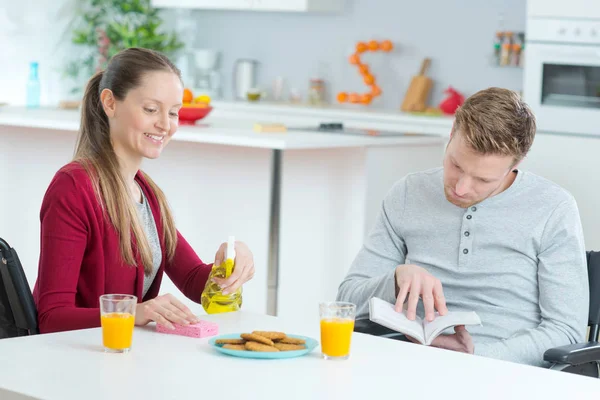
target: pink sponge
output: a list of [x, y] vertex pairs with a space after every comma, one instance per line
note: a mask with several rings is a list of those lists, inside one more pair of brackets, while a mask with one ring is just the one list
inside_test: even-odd
[[201, 320], [201, 321], [195, 324], [186, 325], [173, 324], [176, 328], [172, 330], [163, 325], [159, 324], [156, 325], [156, 331], [162, 333], [173, 334], [197, 338], [207, 337], [216, 335], [218, 332], [218, 325], [215, 323]]

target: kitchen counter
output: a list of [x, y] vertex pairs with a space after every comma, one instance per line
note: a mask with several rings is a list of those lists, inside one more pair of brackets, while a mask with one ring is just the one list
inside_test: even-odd
[[[282, 133], [258, 133], [253, 131], [254, 122], [250, 113], [236, 112], [234, 118], [231, 107], [224, 111], [212, 114], [205, 119], [198, 121], [196, 125], [181, 125], [173, 139], [177, 141], [274, 149], [308, 149], [377, 146], [384, 146], [397, 144], [414, 145], [440, 143], [445, 140], [436, 134], [424, 134], [401, 124], [396, 127], [395, 131], [406, 132], [403, 136], [380, 137], [360, 136], [338, 133], [325, 133], [306, 130], [295, 130]], [[45, 108], [32, 110], [21, 107], [0, 107], [0, 126], [8, 126], [30, 128], [53, 129], [68, 131], [78, 131], [80, 123], [80, 112], [73, 110], [66, 110]], [[294, 122], [287, 124], [291, 126], [312, 126], [314, 117], [304, 117], [292, 116]], [[348, 126], [362, 126], [359, 121], [351, 121]], [[279, 115], [274, 119], [284, 118]]]
[[250, 116], [252, 120], [260, 120], [265, 119], [277, 122], [309, 123], [316, 125], [321, 122], [343, 122], [347, 125], [370, 129], [401, 130], [417, 133], [448, 136], [455, 117], [446, 115], [432, 115], [397, 111], [379, 110], [374, 108], [355, 105], [335, 105], [313, 106], [301, 104], [258, 102], [254, 103], [242, 101], [214, 101], [214, 115], [230, 118], [246, 118]]

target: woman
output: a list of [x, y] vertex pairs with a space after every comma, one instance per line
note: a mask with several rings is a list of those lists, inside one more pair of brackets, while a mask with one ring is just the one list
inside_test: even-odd
[[[177, 230], [163, 192], [140, 168], [142, 158], [158, 158], [178, 127], [178, 110], [182, 107], [183, 89], [179, 70], [162, 54], [150, 50], [131, 48], [113, 56], [106, 70], [93, 76], [88, 83], [84, 96], [81, 123], [74, 161], [58, 170], [45, 195], [41, 210], [41, 251], [38, 277], [33, 294], [37, 306], [40, 332], [62, 331], [100, 326], [99, 296], [109, 293], [133, 294], [138, 297], [135, 325], [145, 325], [152, 320], [172, 328], [172, 323], [185, 324], [198, 322], [193, 313], [172, 295], [157, 296], [164, 271], [187, 297], [194, 301], [199, 302], [212, 265], [204, 264]], [[253, 255], [245, 244], [236, 242], [236, 268], [230, 278], [216, 280], [226, 292], [233, 292], [254, 275]], [[220, 263], [224, 258], [226, 247], [224, 242], [216, 253], [215, 262]]]

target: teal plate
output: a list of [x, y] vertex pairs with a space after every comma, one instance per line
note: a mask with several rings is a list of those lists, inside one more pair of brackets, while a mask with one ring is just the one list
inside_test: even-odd
[[315, 349], [318, 345], [318, 343], [315, 339], [308, 337], [296, 335], [288, 335], [292, 338], [304, 339], [306, 341], [305, 345], [307, 349], [290, 351], [270, 352], [264, 352], [244, 351], [227, 349], [220, 347], [223, 345], [217, 345], [215, 342], [220, 339], [240, 339], [240, 333], [235, 334], [226, 334], [214, 337], [208, 341], [209, 345], [216, 349], [218, 351], [227, 355], [245, 358], [262, 359], [280, 359], [300, 357], [309, 353]]

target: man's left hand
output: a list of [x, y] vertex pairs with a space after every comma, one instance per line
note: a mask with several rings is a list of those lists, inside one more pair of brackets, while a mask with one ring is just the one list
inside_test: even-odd
[[[469, 334], [464, 325], [458, 325], [454, 327], [455, 334], [447, 335], [441, 335], [435, 338], [430, 346], [444, 349], [472, 354], [474, 353], [474, 346], [471, 335]], [[413, 338], [413, 337], [405, 336], [410, 340], [417, 344], [420, 343]]]
[[474, 352], [474, 346], [471, 335], [469, 333], [466, 329], [464, 325], [458, 325], [454, 327], [455, 334], [447, 335], [441, 335], [434, 339], [430, 346], [471, 354], [475, 353]]

